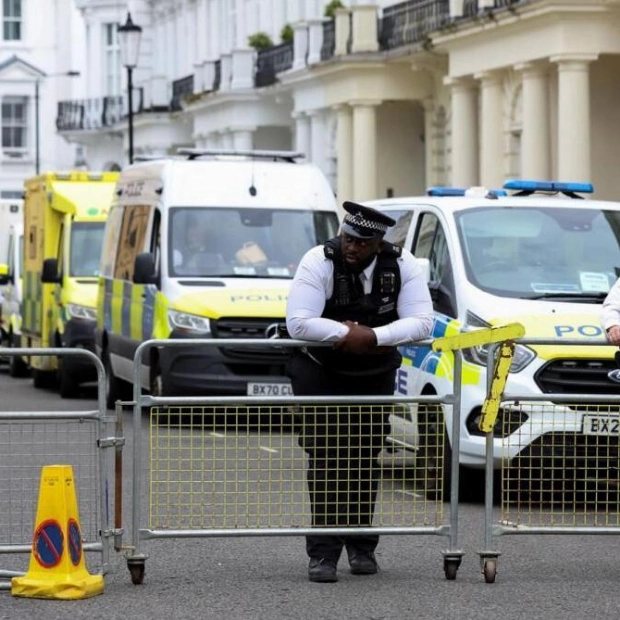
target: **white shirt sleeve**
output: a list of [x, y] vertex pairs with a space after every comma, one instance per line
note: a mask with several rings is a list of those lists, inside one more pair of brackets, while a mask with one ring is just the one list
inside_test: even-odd
[[374, 328], [379, 346], [389, 346], [429, 338], [432, 333], [434, 321], [432, 302], [423, 270], [412, 254], [408, 251], [403, 249], [402, 256], [398, 260], [401, 273], [401, 288], [397, 303], [398, 320], [384, 326]]
[[329, 319], [321, 318], [326, 301], [332, 294], [333, 263], [324, 256], [323, 246], [317, 246], [306, 253], [300, 261], [290, 288], [287, 302], [286, 323], [289, 335], [294, 339], [318, 341], [337, 341], [348, 333], [348, 328], [339, 322]]
[[620, 277], [610, 290], [602, 305], [600, 317], [602, 327], [606, 330], [615, 325], [620, 325]]

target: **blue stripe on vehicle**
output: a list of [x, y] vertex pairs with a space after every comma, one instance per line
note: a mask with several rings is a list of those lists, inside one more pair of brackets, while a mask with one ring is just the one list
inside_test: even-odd
[[156, 288], [154, 285], [146, 285], [144, 292], [144, 303], [142, 309], [142, 339], [147, 340], [152, 338], [154, 317], [154, 308]]

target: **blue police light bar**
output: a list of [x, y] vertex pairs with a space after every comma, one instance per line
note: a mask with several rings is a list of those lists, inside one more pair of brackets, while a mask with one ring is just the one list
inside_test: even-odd
[[461, 197], [465, 195], [465, 188], [451, 187], [434, 186], [427, 189], [427, 195], [435, 197]]
[[514, 180], [508, 180], [503, 184], [503, 188], [507, 190], [529, 192], [534, 192], [538, 191], [547, 192], [561, 192], [584, 193], [594, 193], [593, 184], [589, 183], [567, 182], [545, 181], [521, 180], [512, 179]]

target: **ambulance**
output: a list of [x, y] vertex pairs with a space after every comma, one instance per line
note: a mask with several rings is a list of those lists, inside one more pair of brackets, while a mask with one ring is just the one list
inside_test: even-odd
[[298, 161], [301, 155], [286, 151], [232, 151], [184, 149], [176, 156], [134, 163], [122, 171], [115, 199], [105, 230], [97, 303], [96, 349], [106, 368], [108, 407], [128, 395], [127, 387], [133, 380], [134, 357], [139, 344], [148, 339], [187, 339], [188, 347], [153, 347], [142, 365], [141, 386], [154, 395], [290, 395], [290, 382], [284, 375], [285, 351], [256, 346], [192, 346], [192, 339], [261, 339], [274, 337], [285, 323], [286, 296], [299, 260], [308, 249], [338, 234], [339, 222], [336, 200], [326, 177], [315, 165]]
[[[24, 207], [24, 257], [21, 346], [43, 348], [82, 348], [94, 352], [94, 330], [96, 319], [97, 281], [104, 227], [112, 200], [118, 176], [116, 172], [69, 171], [65, 172], [47, 172], [25, 181]], [[76, 397], [79, 385], [97, 379], [95, 365], [84, 358], [76, 356], [29, 356], [26, 361], [32, 373], [35, 388], [58, 386], [62, 398]]]
[[[397, 224], [387, 232], [387, 240], [410, 249], [417, 258], [429, 260], [429, 284], [435, 312], [434, 338], [469, 330], [519, 321], [526, 329], [526, 338], [558, 339], [558, 346], [517, 345], [505, 393], [542, 396], [547, 393], [575, 394], [618, 395], [620, 385], [608, 376], [616, 366], [613, 347], [604, 345], [604, 334], [599, 318], [602, 302], [618, 276], [620, 264], [620, 203], [579, 199], [593, 191], [592, 184], [510, 180], [501, 189], [432, 187], [425, 196], [378, 200], [366, 203], [395, 218]], [[494, 466], [499, 468], [503, 454], [509, 460], [534, 454], [551, 453], [564, 432], [576, 434], [581, 447], [572, 454], [578, 460], [594, 456], [617, 473], [618, 449], [617, 414], [567, 408], [563, 415], [549, 415], [543, 407], [503, 406], [494, 429]], [[481, 346], [463, 350], [459, 461], [462, 467], [462, 479], [485, 466], [485, 436], [478, 427], [486, 391], [488, 346]], [[403, 346], [403, 362], [397, 376], [396, 393], [412, 395], [442, 395], [453, 391], [453, 353], [435, 353], [428, 347]], [[442, 420], [434, 408], [422, 406], [392, 418], [393, 436], [401, 438], [402, 447], [418, 450], [434, 440], [429, 433], [445, 433], [444, 476], [449, 476], [452, 439], [452, 409], [445, 405]], [[601, 346], [565, 346], [561, 340], [600, 337]], [[444, 488], [449, 488], [449, 479], [444, 479]]]
[[[8, 229], [8, 239], [4, 255], [0, 259], [0, 295], [1, 299], [0, 312], [0, 345], [6, 347], [14, 347], [19, 346], [21, 337], [21, 311], [23, 260], [23, 216], [20, 208], [20, 219], [15, 223], [10, 225]], [[15, 377], [24, 376], [28, 373], [24, 361], [18, 356], [6, 356], [5, 360], [9, 367], [9, 375]]]

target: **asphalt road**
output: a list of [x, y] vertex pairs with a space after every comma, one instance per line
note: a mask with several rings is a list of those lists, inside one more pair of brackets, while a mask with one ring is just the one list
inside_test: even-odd
[[[462, 504], [459, 515], [459, 545], [465, 554], [455, 581], [447, 581], [444, 576], [442, 551], [449, 545], [445, 537], [419, 535], [382, 537], [377, 556], [381, 569], [376, 576], [351, 576], [341, 560], [338, 584], [314, 584], [307, 581], [304, 541], [299, 537], [257, 537], [182, 539], [146, 541], [143, 548], [148, 554], [144, 584], [132, 585], [124, 556], [111, 551], [112, 571], [105, 576], [105, 593], [91, 599], [60, 601], [15, 598], [6, 590], [0, 591], [0, 619], [40, 618], [46, 620], [64, 619], [149, 620], [222, 619], [317, 620], [338, 618], [359, 620], [455, 618], [550, 619], [615, 618], [619, 617], [620, 543], [615, 536], [554, 535], [504, 536], [494, 540], [495, 550], [501, 552], [495, 584], [486, 584], [481, 572], [478, 552], [484, 547], [484, 508], [482, 504]], [[12, 379], [0, 371], [0, 410], [94, 409], [94, 392], [85, 392], [80, 400], [62, 400], [55, 392], [35, 390], [29, 379]], [[128, 511], [131, 482], [131, 451], [127, 449], [124, 461], [125, 515]], [[131, 413], [124, 414], [124, 431], [129, 448], [132, 444]], [[16, 566], [24, 564], [25, 556], [12, 556]]]

